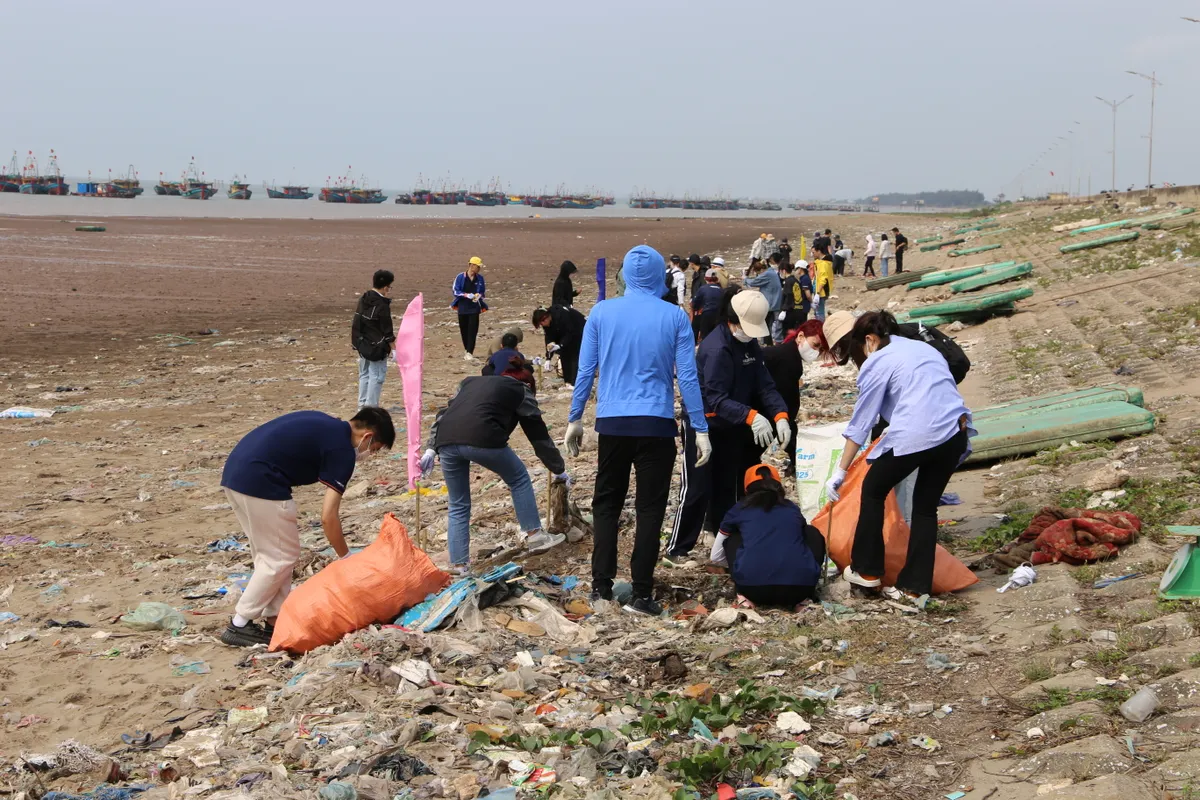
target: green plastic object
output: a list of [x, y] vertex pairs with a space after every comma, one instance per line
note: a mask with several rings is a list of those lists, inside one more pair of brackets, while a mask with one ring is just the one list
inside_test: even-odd
[[973, 291], [989, 286], [1002, 283], [1031, 274], [1033, 267], [1031, 261], [1026, 263], [995, 270], [987, 271], [980, 275], [952, 282], [949, 287], [953, 293], [957, 293]]
[[940, 250], [944, 247], [956, 245], [964, 243], [966, 240], [962, 238], [957, 238], [943, 242], [926, 245], [920, 248], [920, 252], [928, 252]]
[[989, 407], [974, 413], [974, 421], [979, 421], [1004, 417], [1042, 413], [1049, 410], [1056, 410], [1109, 402], [1122, 402], [1141, 407], [1145, 404], [1143, 393], [1139, 388], [1120, 385], [1110, 385], [1066, 392], [1052, 393], [1010, 403]]
[[924, 244], [941, 240], [942, 236], [939, 234], [916, 239], [915, 242], [917, 244]]
[[[1164, 571], [1159, 588], [1159, 595], [1166, 599], [1189, 599], [1200, 598], [1200, 549], [1195, 542], [1182, 545], [1176, 552]], [[1192, 526], [1167, 526], [1167, 532], [1175, 535], [1200, 537], [1200, 527]]]
[[1010, 314], [1016, 311], [1013, 303], [1006, 303], [998, 306], [992, 306], [985, 310], [921, 317], [912, 317], [907, 313], [903, 313], [896, 316], [897, 322], [919, 322], [928, 326], [938, 326], [957, 321], [973, 324], [978, 323], [998, 314]]
[[1085, 442], [1139, 435], [1153, 431], [1155, 426], [1155, 413], [1129, 403], [1113, 401], [1067, 408], [1051, 408], [1039, 413], [1021, 414], [978, 420], [973, 424], [980, 434], [972, 439], [972, 452], [965, 463], [975, 463], [1026, 455], [1054, 448], [1073, 441]]
[[102, 225], [82, 225], [75, 227], [75, 231], [84, 232], [106, 232], [106, 227]]
[[129, 627], [139, 631], [152, 631], [159, 630], [177, 633], [186, 626], [186, 622], [181, 613], [168, 604], [157, 602], [143, 602], [132, 612], [123, 615], [120, 621]]
[[916, 281], [929, 274], [933, 271], [933, 268], [928, 268], [921, 270], [907, 270], [899, 274], [895, 274], [884, 277], [872, 279], [866, 282], [866, 289], [870, 291], [902, 285]]
[[1003, 245], [999, 243], [994, 243], [958, 250], [954, 250], [949, 253], [949, 257], [958, 257], [985, 252], [1001, 248]]
[[1097, 239], [1059, 247], [1061, 253], [1066, 253], [1095, 248], [1121, 242], [1139, 239], [1140, 233], [1136, 230]]
[[1070, 232], [1069, 236], [1075, 236], [1091, 232], [1121, 227], [1143, 225], [1147, 223], [1169, 219], [1194, 213], [1195, 209], [1190, 207], [1139, 218], [1124, 219], [1080, 228]]
[[932, 274], [922, 279], [908, 284], [907, 289], [924, 288], [943, 284], [962, 279], [984, 274], [985, 270], [982, 266], [964, 268], [959, 270], [945, 271], [940, 274]]
[[940, 303], [933, 304], [910, 310], [908, 314], [909, 318], [915, 319], [933, 316], [950, 316], [981, 311], [994, 307], [1012, 303], [1030, 297], [1034, 292], [1033, 287], [1022, 287], [1014, 289], [966, 298], [961, 298]]

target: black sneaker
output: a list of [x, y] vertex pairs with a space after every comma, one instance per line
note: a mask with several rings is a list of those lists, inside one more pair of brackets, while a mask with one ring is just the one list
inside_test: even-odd
[[634, 597], [631, 602], [623, 606], [624, 610], [634, 613], [657, 617], [663, 613], [662, 607], [650, 597]]
[[605, 589], [593, 589], [589, 598], [592, 603], [602, 600], [613, 602], [613, 592], [611, 588]]
[[249, 623], [243, 627], [239, 627], [230, 622], [220, 637], [220, 641], [227, 645], [235, 647], [251, 647], [259, 645], [269, 645], [271, 638], [264, 629], [253, 623]]

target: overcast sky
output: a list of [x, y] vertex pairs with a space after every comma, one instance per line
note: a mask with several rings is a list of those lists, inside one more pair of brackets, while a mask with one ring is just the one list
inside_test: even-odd
[[[471, 184], [499, 176], [512, 191], [596, 187], [624, 196], [634, 189], [787, 198], [855, 197], [887, 191], [977, 188], [987, 193], [1045, 190], [1071, 173], [1098, 190], [1110, 184], [1111, 111], [1094, 98], [1136, 96], [1119, 109], [1117, 184], [1146, 183], [1149, 84], [1124, 71], [1159, 72], [1153, 180], [1200, 184], [1200, 25], [1179, 18], [1200, 16], [1200, 0], [1006, 0], [986, 4], [956, 0], [845, 0], [838, 2], [723, 0], [441, 0], [437, 2], [273, 0], [170, 2], [163, 0], [5, 0], [0, 63], [6, 86], [0, 148], [44, 156], [54, 146], [64, 171], [73, 176], [136, 165], [144, 179], [179, 175], [192, 154], [210, 177], [320, 184], [347, 169], [391, 190], [449, 175]], [[1028, 166], [1070, 129], [1077, 131], [1034, 168]]]

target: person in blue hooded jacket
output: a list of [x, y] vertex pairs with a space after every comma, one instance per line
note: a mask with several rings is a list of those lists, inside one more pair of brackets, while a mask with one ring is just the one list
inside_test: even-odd
[[633, 597], [625, 610], [657, 616], [662, 610], [652, 597], [654, 575], [676, 453], [675, 392], [676, 379], [695, 435], [696, 463], [706, 463], [711, 452], [697, 372], [693, 337], [688, 316], [681, 307], [660, 301], [665, 292], [665, 261], [659, 252], [643, 244], [627, 252], [621, 268], [627, 288], [624, 296], [596, 303], [587, 319], [564, 445], [571, 456], [578, 456], [583, 438], [583, 414], [599, 370], [595, 429], [598, 435], [598, 469], [593, 500], [594, 544], [592, 563], [592, 599], [612, 600], [612, 588], [617, 569], [617, 542], [619, 518], [628, 492], [631, 469], [637, 469], [635, 541], [631, 561]]
[[767, 267], [764, 271], [745, 280], [745, 285], [760, 291], [768, 301], [770, 332], [773, 342], [778, 342], [783, 340], [782, 326], [778, 316], [783, 304], [782, 285], [782, 280], [779, 273], [779, 266], [782, 261], [782, 255], [775, 253], [767, 263]]
[[461, 337], [464, 348], [464, 358], [469, 361], [473, 360], [479, 326], [480, 314], [489, 310], [485, 300], [486, 290], [484, 277], [480, 272], [484, 264], [478, 256], [470, 258], [466, 271], [457, 275], [452, 287], [453, 299], [450, 306], [457, 312]]

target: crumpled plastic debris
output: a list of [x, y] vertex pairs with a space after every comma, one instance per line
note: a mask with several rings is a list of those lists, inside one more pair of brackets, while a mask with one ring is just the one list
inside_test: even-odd
[[1012, 588], [1018, 588], [1032, 584], [1037, 578], [1036, 572], [1031, 564], [1027, 562], [1016, 567], [1013, 571], [1008, 581], [1002, 586], [997, 588], [996, 592], [1003, 593]]
[[121, 619], [122, 623], [135, 630], [142, 631], [154, 631], [159, 630], [177, 633], [186, 626], [186, 622], [182, 614], [168, 604], [157, 602], [143, 602], [134, 611], [123, 615]]

